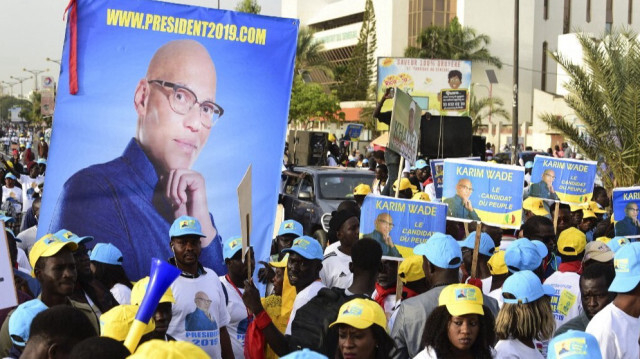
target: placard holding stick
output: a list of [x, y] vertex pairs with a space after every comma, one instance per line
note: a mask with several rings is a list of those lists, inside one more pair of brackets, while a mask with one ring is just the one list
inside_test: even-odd
[[[482, 227], [482, 222], [478, 221], [477, 224], [475, 231], [475, 242], [473, 252], [472, 263], [471, 274], [471, 278], [476, 278], [477, 270], [478, 256], [480, 244]], [[466, 227], [467, 223], [465, 223]]]
[[560, 202], [556, 200], [555, 205], [554, 217], [553, 220], [554, 232], [557, 236], [557, 225], [558, 221], [559, 209]]
[[[250, 244], [250, 239], [252, 219], [251, 215], [252, 203], [252, 198], [251, 194], [252, 186], [252, 167], [249, 165], [240, 183], [237, 187], [241, 229], [242, 239], [242, 259], [243, 263], [248, 252]], [[252, 277], [251, 261], [249, 260], [247, 264], [248, 278]]]
[[404, 157], [401, 157], [400, 161], [398, 174], [397, 177], [397, 181], [398, 185], [396, 187], [395, 196], [393, 197], [398, 198], [399, 196], [399, 192], [401, 184], [402, 175], [404, 166]]

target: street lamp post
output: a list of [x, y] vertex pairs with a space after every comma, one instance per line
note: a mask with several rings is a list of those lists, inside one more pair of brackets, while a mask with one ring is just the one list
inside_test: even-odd
[[1, 81], [1, 83], [2, 83], [9, 86], [10, 90], [10, 96], [13, 97], [13, 87], [19, 83], [17, 82], [11, 82]]
[[26, 80], [32, 78], [30, 77], [18, 77], [10, 76], [11, 79], [15, 80], [20, 84], [21, 94], [20, 98], [24, 98], [23, 93], [23, 82]]
[[47, 61], [55, 63], [59, 66], [61, 66], [61, 60], [57, 59], [52, 59], [48, 57], [47, 56], [46, 61]]
[[35, 89], [36, 93], [38, 90], [38, 75], [41, 73], [49, 71], [48, 67], [46, 70], [31, 70], [24, 68], [23, 67], [23, 71], [31, 73], [34, 77]]

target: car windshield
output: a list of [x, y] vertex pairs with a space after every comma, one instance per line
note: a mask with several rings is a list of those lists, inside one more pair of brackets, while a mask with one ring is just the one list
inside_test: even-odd
[[319, 197], [326, 199], [341, 200], [353, 198], [353, 191], [356, 186], [362, 183], [369, 185], [373, 182], [373, 173], [368, 173], [364, 170], [363, 173], [341, 174], [332, 174], [320, 175], [318, 176], [319, 184]]

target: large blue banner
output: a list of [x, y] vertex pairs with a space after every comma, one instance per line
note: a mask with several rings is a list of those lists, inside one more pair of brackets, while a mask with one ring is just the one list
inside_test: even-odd
[[77, 48], [79, 93], [69, 95], [70, 34], [65, 39], [44, 198], [38, 236], [64, 228], [82, 236], [92, 235], [96, 242], [112, 242], [123, 252], [125, 269], [133, 281], [148, 273], [151, 256], [166, 259], [173, 256], [169, 243], [169, 226], [181, 214], [199, 218], [204, 236], [201, 262], [219, 273], [226, 272], [222, 258], [221, 241], [241, 233], [236, 189], [249, 165], [253, 168], [252, 204], [254, 214], [251, 241], [258, 260], [266, 258], [270, 248], [284, 146], [299, 20], [262, 16], [144, 0], [78, 0]]
[[428, 202], [394, 198], [385, 196], [367, 195], [361, 208], [360, 229], [361, 236], [371, 238], [379, 242], [383, 249], [383, 256], [392, 257], [408, 257], [413, 255], [413, 249], [416, 245], [426, 242], [434, 232], [444, 233], [446, 228], [446, 205]]
[[459, 221], [481, 221], [488, 224], [505, 228], [520, 228], [522, 213], [522, 199], [524, 179], [524, 167], [504, 165], [457, 159], [446, 159], [444, 163], [444, 179], [443, 200], [448, 206], [448, 218]]
[[[445, 159], [430, 159], [429, 162], [435, 190], [436, 194], [436, 199], [441, 201], [442, 197], [443, 188], [444, 172], [444, 163]], [[480, 160], [480, 157], [470, 157], [466, 158], [460, 158], [463, 159], [476, 160]]]
[[594, 183], [597, 170], [597, 163], [593, 161], [587, 161], [572, 159], [557, 158], [545, 156], [535, 156], [528, 196], [551, 200], [558, 200], [565, 203], [574, 204], [583, 204], [589, 202], [593, 193]]
[[615, 222], [615, 236], [636, 237], [640, 237], [640, 220], [638, 219], [640, 202], [640, 187], [627, 187], [625, 188], [615, 188], [612, 193], [613, 205], [613, 218]]

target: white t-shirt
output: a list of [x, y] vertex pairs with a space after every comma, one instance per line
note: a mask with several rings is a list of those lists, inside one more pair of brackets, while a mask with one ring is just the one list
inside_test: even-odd
[[500, 308], [502, 308], [504, 303], [502, 293], [502, 288], [497, 288], [489, 293], [488, 296], [489, 296], [497, 300], [498, 302], [499, 309]]
[[39, 184], [44, 183], [44, 176], [39, 175], [35, 179], [23, 174], [20, 176], [19, 181], [22, 186], [22, 201], [23, 205], [22, 208], [22, 212], [25, 213], [32, 205], [34, 199], [34, 195]]
[[178, 277], [171, 286], [175, 301], [172, 307], [172, 318], [167, 333], [178, 340], [187, 341], [201, 348], [212, 358], [221, 358], [220, 328], [225, 327], [229, 324], [229, 315], [226, 309], [226, 301], [220, 280], [212, 269], [204, 268], [205, 273], [196, 278]]
[[323, 266], [320, 272], [320, 278], [323, 284], [328, 288], [336, 287], [345, 289], [351, 286], [353, 278], [353, 275], [349, 268], [349, 264], [351, 263], [351, 257], [345, 254], [338, 249], [335, 250], [335, 251], [325, 256], [322, 264]]
[[285, 331], [285, 335], [291, 335], [291, 326], [296, 314], [297, 310], [303, 306], [311, 299], [316, 296], [319, 290], [325, 287], [321, 281], [318, 280], [313, 282], [297, 294], [292, 307], [292, 311]]
[[2, 197], [1, 201], [4, 203], [8, 198], [13, 198], [16, 202], [14, 205], [14, 207], [17, 212], [21, 212], [22, 205], [20, 204], [22, 200], [22, 192], [20, 188], [16, 186], [12, 188], [7, 188], [6, 186], [2, 186]]
[[552, 309], [556, 324], [556, 328], [558, 328], [570, 320], [580, 315], [582, 311], [581, 295], [579, 286], [580, 274], [573, 272], [563, 272], [557, 271], [545, 280], [544, 284], [554, 287], [556, 293], [550, 299]]
[[31, 274], [32, 268], [29, 261], [28, 257], [23, 249], [18, 247], [17, 250], [17, 257], [18, 269], [23, 272], [29, 274]]
[[[438, 358], [435, 351], [430, 347], [426, 347], [426, 348], [416, 355], [413, 359], [438, 359]], [[493, 349], [491, 350], [492, 354], [492, 358], [496, 358], [496, 354], [494, 350]]]
[[636, 359], [640, 357], [640, 351], [638, 341], [640, 334], [640, 319], [631, 316], [627, 314], [612, 303], [610, 303], [593, 317], [586, 328], [586, 332], [592, 334], [598, 341], [603, 358], [613, 358], [622, 359], [631, 358]]
[[340, 243], [341, 242], [337, 241], [333, 243], [332, 243], [328, 246], [325, 249], [324, 254], [325, 256], [337, 250], [337, 249], [340, 245]]
[[520, 341], [516, 339], [510, 339], [506, 340], [501, 340], [497, 343], [495, 348], [496, 352], [496, 359], [544, 359], [544, 357], [537, 349], [529, 347], [524, 344]]
[[130, 304], [131, 290], [130, 288], [120, 283], [116, 283], [110, 290], [111, 293], [116, 300], [120, 305], [129, 304]]
[[237, 293], [244, 293], [244, 289], [239, 287], [237, 292], [236, 290], [233, 285], [227, 280], [225, 276], [219, 276], [220, 280], [227, 290], [228, 298], [228, 302], [226, 307], [230, 317], [230, 321], [227, 328], [235, 358], [240, 359], [244, 358], [244, 353], [245, 337], [249, 323], [247, 309], [242, 300], [241, 294]]

